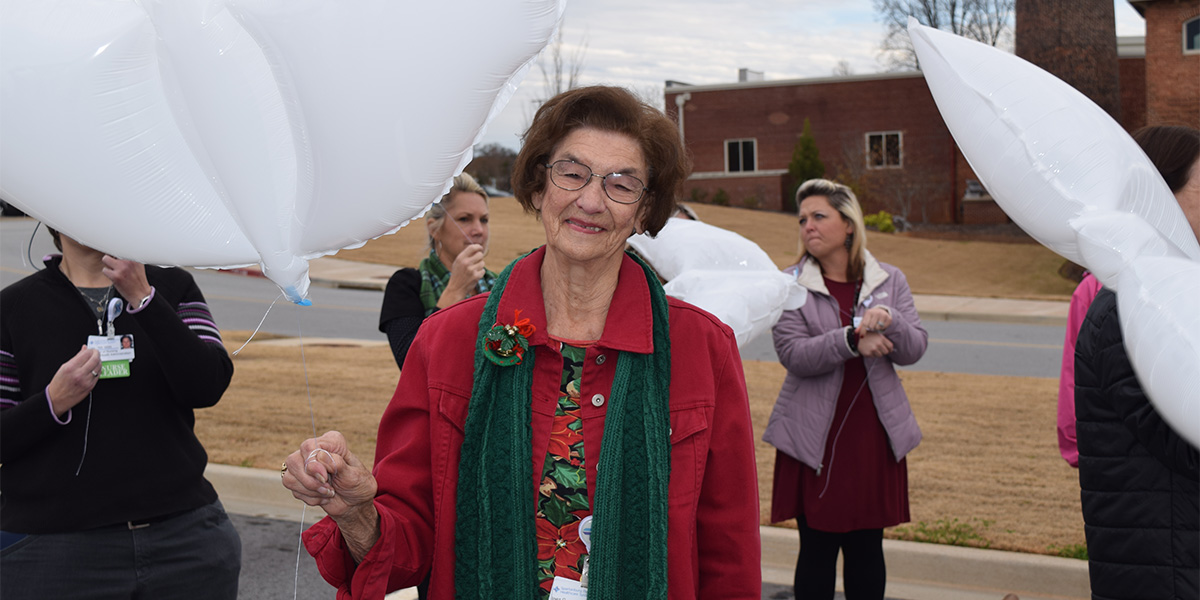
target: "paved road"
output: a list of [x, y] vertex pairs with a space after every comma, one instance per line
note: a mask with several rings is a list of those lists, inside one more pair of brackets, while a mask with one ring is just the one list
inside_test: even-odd
[[[385, 340], [376, 327], [382, 294], [377, 291], [312, 287], [313, 307], [299, 307], [281, 299], [278, 288], [269, 280], [204, 270], [193, 270], [194, 274], [209, 302], [219, 325], [224, 329], [254, 330], [262, 320], [262, 331], [288, 336], [327, 337]], [[915, 370], [1015, 376], [1057, 377], [1064, 331], [1062, 327], [1052, 326], [952, 321], [925, 321], [931, 342], [925, 357], [910, 368]], [[34, 270], [23, 258], [34, 220], [0, 218], [0, 286], [8, 285]], [[742, 353], [745, 359], [776, 361], [769, 334], [748, 342]], [[35, 238], [33, 255], [36, 260], [53, 249], [43, 228]]]
[[[234, 275], [211, 270], [194, 269], [193, 273], [222, 329], [254, 330], [266, 315], [261, 331], [290, 336], [345, 337], [349, 338], [385, 340], [377, 328], [377, 320], [382, 296], [380, 292], [313, 286], [311, 295], [313, 307], [299, 307], [281, 298], [279, 288], [267, 279]], [[0, 218], [0, 287], [6, 286], [33, 272], [34, 268], [26, 258], [27, 246], [36, 222], [30, 219]], [[47, 253], [55, 252], [45, 228], [40, 228], [35, 237], [31, 254], [37, 268], [42, 268], [40, 258]]]
[[[994, 375], [1003, 375], [1058, 378], [1065, 328], [1060, 326], [970, 322], [964, 321], [924, 321], [923, 325], [929, 334], [930, 342], [925, 356], [914, 365], [904, 368], [912, 370]], [[777, 361], [769, 333], [748, 342], [742, 350], [742, 358], [750, 360]]]

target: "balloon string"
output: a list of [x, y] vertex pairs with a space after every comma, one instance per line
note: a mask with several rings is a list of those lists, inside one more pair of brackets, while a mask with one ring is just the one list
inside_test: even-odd
[[78, 477], [85, 459], [86, 455], [88, 439], [88, 435], [90, 428], [90, 420], [93, 402], [92, 399], [92, 392], [89, 392], [88, 399], [88, 410], [85, 425], [85, 429], [83, 439], [83, 450], [79, 464], [76, 471], [75, 476]]
[[[826, 479], [824, 487], [818, 496], [819, 500], [823, 498], [827, 490], [832, 478], [832, 469], [836, 453], [837, 443], [853, 408], [865, 386], [867, 385], [872, 366], [868, 365], [864, 380], [855, 394], [843, 417], [843, 419], [834, 438], [829, 457], [829, 463], [826, 467]], [[866, 364], [865, 357], [864, 364]]]
[[304, 376], [305, 378], [306, 392], [310, 414], [310, 420], [313, 438], [317, 437], [315, 422], [315, 415], [313, 406], [311, 390], [307, 368], [303, 337], [300, 326], [301, 311], [297, 311], [297, 329], [300, 346]]
[[262, 326], [270, 311], [278, 300], [285, 296], [281, 293], [271, 304], [268, 308], [263, 317], [258, 325], [243, 345], [232, 353], [235, 356], [239, 354], [242, 349], [244, 349], [258, 332]]
[[[307, 368], [301, 324], [302, 312], [297, 311], [297, 336], [299, 340], [306, 388], [306, 393], [310, 415], [310, 421], [313, 437], [317, 437], [315, 422], [315, 412], [313, 408], [311, 389]], [[298, 585], [301, 556], [303, 545], [303, 533], [305, 529], [305, 520], [307, 505], [303, 505], [300, 521], [300, 530], [297, 545], [293, 600], [298, 600]]]
[[[475, 243], [466, 233], [462, 228], [454, 219], [450, 219], [450, 223], [454, 225], [464, 237], [468, 245]], [[486, 243], [483, 247], [484, 253], [486, 256], [488, 249]]]
[[298, 537], [296, 556], [296, 561], [294, 581], [294, 589], [293, 600], [298, 600], [298, 583], [301, 557], [303, 533], [305, 530], [304, 524], [307, 505], [303, 505], [300, 523], [300, 531]]

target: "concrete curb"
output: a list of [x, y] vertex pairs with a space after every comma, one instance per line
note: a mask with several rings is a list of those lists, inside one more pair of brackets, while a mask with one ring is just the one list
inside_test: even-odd
[[[1008, 593], [1017, 593], [1022, 600], [1087, 600], [1091, 594], [1086, 561], [1022, 553], [890, 540], [883, 540], [888, 572], [888, 597], [915, 600], [998, 600]], [[307, 509], [280, 484], [280, 474], [273, 470], [230, 466], [210, 463], [204, 475], [217, 490], [226, 509], [233, 513], [292, 521], [315, 522], [324, 514], [318, 509]], [[798, 534], [795, 530], [765, 526], [761, 528], [764, 583], [791, 585], [798, 549]]]
[[1065, 326], [1069, 310], [1069, 302], [1063, 301], [1011, 299], [914, 294], [914, 303], [922, 320], [993, 322], [1038, 325]]

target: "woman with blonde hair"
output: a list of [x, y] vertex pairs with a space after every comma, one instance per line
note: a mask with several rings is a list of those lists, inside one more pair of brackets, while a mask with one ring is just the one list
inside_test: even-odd
[[386, 287], [380, 317], [379, 330], [387, 335], [398, 367], [402, 368], [409, 348], [423, 320], [434, 312], [473, 295], [490, 290], [497, 274], [486, 269], [484, 262], [489, 239], [488, 195], [472, 176], [464, 172], [454, 178], [451, 188], [425, 215], [429, 254], [416, 268], [400, 269], [393, 274]]
[[797, 264], [784, 269], [810, 292], [805, 306], [785, 312], [773, 330], [775, 350], [788, 372], [763, 438], [777, 448], [771, 521], [798, 519], [801, 545], [794, 581], [796, 599], [833, 599], [838, 551], [843, 553], [846, 599], [883, 599], [886, 579], [881, 530], [909, 520], [905, 455], [919, 444], [921, 433], [893, 365], [915, 364], [927, 347], [927, 334], [920, 323], [905, 276], [896, 267], [878, 262], [866, 249], [862, 210], [849, 187], [819, 178], [805, 182], [797, 191], [800, 232], [800, 256]]

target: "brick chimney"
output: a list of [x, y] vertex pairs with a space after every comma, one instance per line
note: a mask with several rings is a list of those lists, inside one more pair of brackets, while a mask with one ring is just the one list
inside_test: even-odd
[[1114, 3], [1108, 0], [1015, 0], [1015, 54], [1038, 66], [1074, 87], [1107, 112], [1119, 122], [1121, 118], [1118, 59], [1116, 45]]

